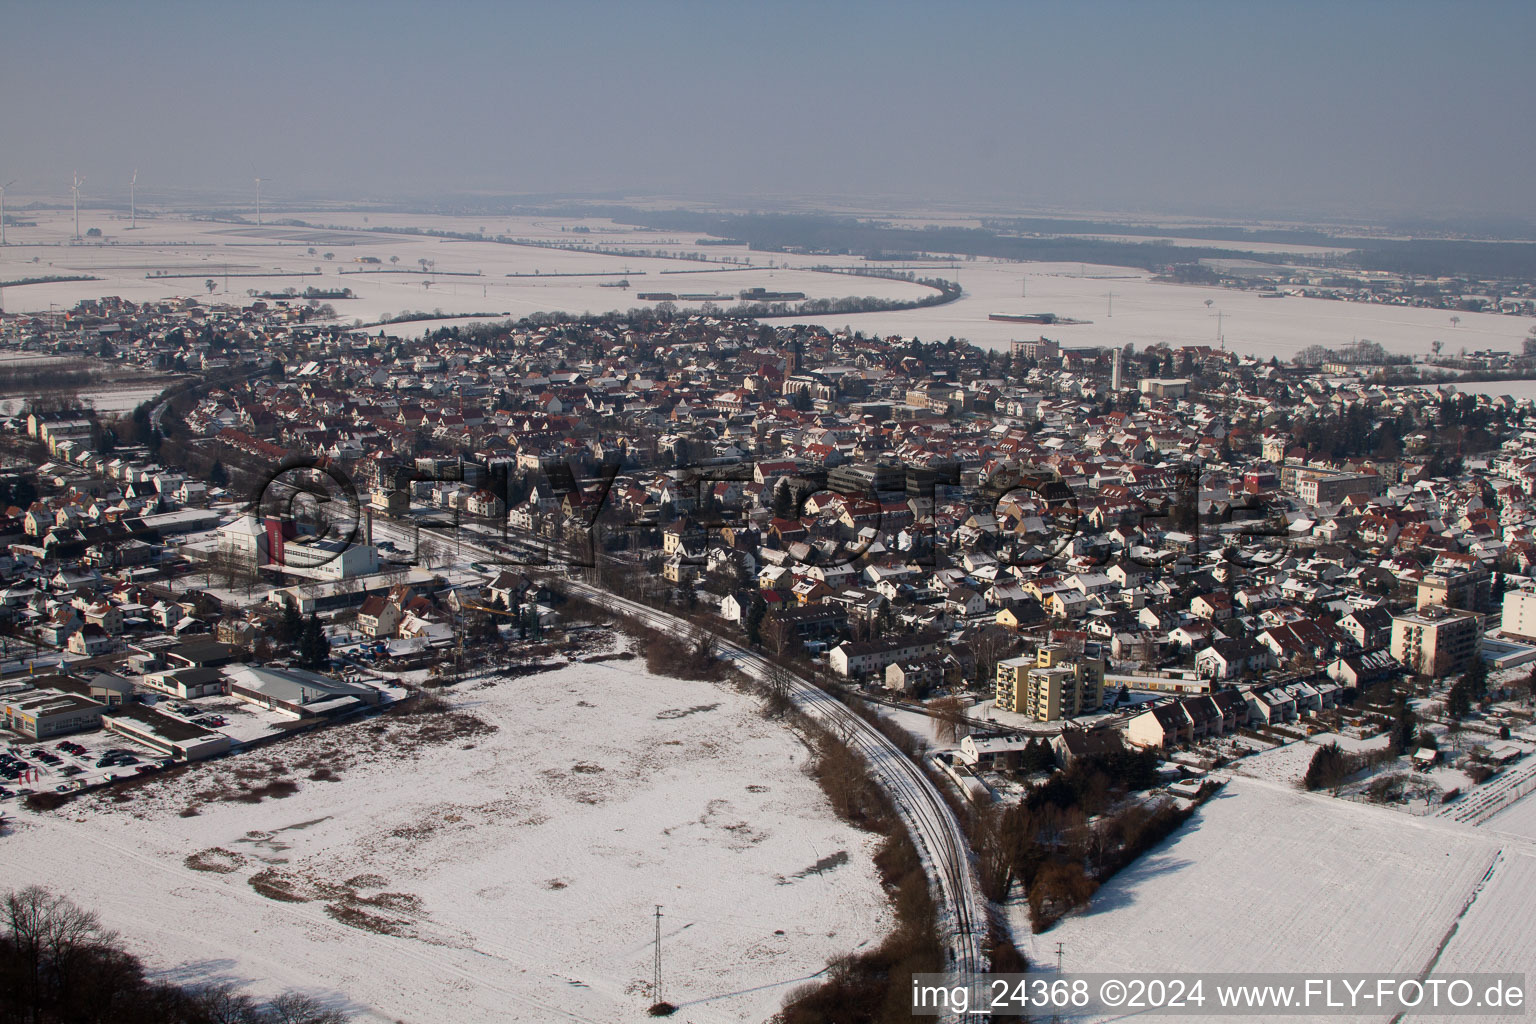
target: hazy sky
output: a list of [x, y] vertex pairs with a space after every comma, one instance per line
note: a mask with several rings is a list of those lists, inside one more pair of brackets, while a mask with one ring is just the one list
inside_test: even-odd
[[243, 196], [259, 172], [274, 203], [303, 194], [390, 196], [468, 191], [763, 196], [907, 196], [930, 201], [1227, 214], [1290, 213], [1536, 216], [1536, 93], [1530, 75], [1536, 4], [1306, 3], [580, 3], [76, 3], [6, 4], [0, 71], [0, 181], [21, 179], [8, 199], [65, 197], [71, 170], [87, 178], [86, 194], [121, 200], [134, 167], [145, 195], [166, 187]]

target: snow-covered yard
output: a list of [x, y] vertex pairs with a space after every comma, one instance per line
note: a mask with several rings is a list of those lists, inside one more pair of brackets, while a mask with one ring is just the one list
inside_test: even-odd
[[[838, 821], [806, 773], [807, 750], [782, 724], [759, 717], [754, 700], [726, 687], [651, 676], [631, 660], [567, 666], [545, 674], [460, 684], [450, 699], [495, 731], [469, 729], [432, 743], [421, 738], [442, 716], [379, 717], [294, 739], [132, 790], [126, 803], [93, 796], [46, 816], [21, 813], [0, 865], [0, 889], [42, 883], [96, 910], [156, 967], [183, 981], [235, 979], [262, 993], [290, 987], [347, 999], [362, 1019], [426, 1024], [468, 1021], [635, 1020], [648, 1004], [654, 905], [663, 905], [664, 995], [695, 1021], [762, 1021], [831, 958], [880, 940], [891, 920], [871, 859], [876, 840]], [[297, 784], [297, 792], [244, 803], [229, 794], [281, 780]]]

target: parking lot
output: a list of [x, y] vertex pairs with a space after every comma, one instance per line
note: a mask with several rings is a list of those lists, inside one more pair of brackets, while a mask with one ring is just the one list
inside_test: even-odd
[[172, 759], [114, 733], [99, 731], [38, 741], [0, 731], [0, 740], [6, 744], [0, 751], [0, 800], [8, 800], [34, 793], [54, 791], [61, 792], [111, 779], [157, 771], [173, 763]]
[[[175, 763], [172, 758], [129, 737], [102, 729], [35, 740], [0, 728], [0, 801], [11, 800], [34, 793], [63, 792], [118, 778], [155, 771]], [[163, 697], [155, 707], [158, 712], [216, 731], [226, 731], [237, 743], [269, 732], [284, 717], [223, 696], [185, 700]]]

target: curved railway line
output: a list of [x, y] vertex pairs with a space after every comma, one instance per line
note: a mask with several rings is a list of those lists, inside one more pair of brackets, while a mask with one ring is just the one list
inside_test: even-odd
[[[791, 673], [792, 700], [808, 715], [829, 727], [865, 760], [875, 781], [882, 787], [905, 825], [922, 860], [935, 901], [940, 940], [947, 953], [949, 971], [961, 974], [984, 974], [991, 965], [986, 943], [989, 930], [988, 906], [982, 897], [970, 843], [953, 811], [929, 777], [886, 736], [827, 691]], [[694, 624], [663, 611], [623, 598], [592, 584], [571, 578], [555, 569], [523, 565], [520, 570], [556, 576], [568, 591], [598, 606], [674, 636], [686, 633]], [[722, 638], [719, 644], [743, 671], [763, 681], [776, 666], [744, 645]], [[481, 557], [490, 562], [500, 561], [505, 553], [489, 538], [465, 539], [462, 531], [456, 539], [463, 557]], [[375, 521], [374, 531], [415, 547], [414, 524], [379, 515]], [[978, 1013], [960, 1016], [965, 1021], [985, 1019]], [[507, 538], [515, 546], [522, 546], [519, 538]]]

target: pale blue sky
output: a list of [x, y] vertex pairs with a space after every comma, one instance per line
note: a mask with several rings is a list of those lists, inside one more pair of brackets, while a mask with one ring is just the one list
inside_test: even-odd
[[684, 196], [901, 195], [929, 201], [1246, 215], [1276, 213], [1536, 216], [1536, 93], [1530, 71], [1536, 4], [1427, 3], [845, 4], [783, 3], [418, 3], [7, 3], [0, 60], [0, 182], [18, 177], [17, 202], [46, 189], [61, 197], [72, 169], [105, 197], [137, 167], [146, 195], [165, 186], [241, 196], [257, 172], [274, 178], [268, 194], [411, 195], [477, 190], [511, 193], [643, 192]]

